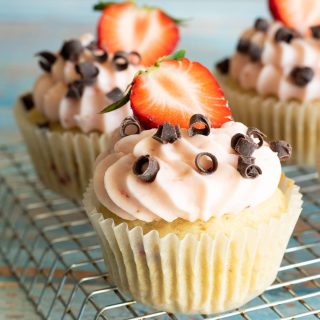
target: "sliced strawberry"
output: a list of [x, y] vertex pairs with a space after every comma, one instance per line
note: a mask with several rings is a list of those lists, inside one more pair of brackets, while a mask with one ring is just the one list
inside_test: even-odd
[[139, 53], [142, 57], [142, 64], [146, 66], [150, 66], [159, 58], [171, 53], [176, 46], [179, 39], [179, 30], [175, 21], [158, 8], [144, 7], [138, 7], [130, 1], [125, 3], [113, 4], [109, 5], [104, 9], [101, 17], [98, 23], [98, 42], [100, 46], [112, 53], [119, 51], [124, 51], [128, 52], [135, 51]]
[[154, 128], [165, 122], [169, 122], [175, 125], [178, 124], [184, 128], [188, 128], [190, 119], [192, 115], [197, 113], [206, 115], [211, 121], [211, 125], [216, 128], [221, 126], [225, 122], [230, 121], [231, 113], [226, 100], [222, 91], [216, 80], [208, 69], [199, 63], [183, 58], [179, 60], [165, 60], [161, 62], [159, 66], [152, 67], [147, 71], [135, 77], [132, 88], [130, 98], [132, 109], [144, 128]]
[[287, 27], [293, 28], [299, 31], [304, 34], [308, 34], [310, 31], [310, 27], [320, 25], [320, 0], [269, 0], [269, 4], [270, 10], [275, 19], [282, 21]]

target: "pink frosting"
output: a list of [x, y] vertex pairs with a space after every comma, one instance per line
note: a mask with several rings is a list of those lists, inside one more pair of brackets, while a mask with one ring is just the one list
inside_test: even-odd
[[[100, 109], [113, 102], [105, 95], [116, 87], [124, 92], [136, 73], [143, 67], [130, 64], [126, 70], [121, 71], [117, 71], [113, 65], [112, 60], [112, 56], [108, 58], [107, 62], [102, 63], [94, 62], [95, 66], [99, 69], [99, 73], [95, 83], [93, 85], [85, 87], [82, 97], [78, 99], [67, 98], [66, 95], [68, 88], [68, 84], [80, 79], [80, 75], [75, 71], [75, 63], [70, 61], [66, 61], [57, 53], [57, 59], [53, 65], [50, 73], [44, 73], [39, 76], [35, 83], [33, 90], [33, 94], [36, 108], [52, 122], [59, 122], [64, 129], [79, 128], [86, 133], [96, 130], [104, 133], [113, 136], [124, 118], [132, 114], [132, 110], [128, 104], [123, 107], [112, 112], [101, 115], [97, 113], [102, 110]], [[93, 61], [93, 56], [90, 50], [85, 49], [79, 58], [79, 62]], [[85, 34], [79, 38], [83, 46], [87, 46], [93, 40], [93, 36], [89, 34]]]
[[[273, 95], [284, 101], [285, 100], [296, 99], [302, 101], [310, 101], [316, 99], [320, 99], [320, 40], [309, 37], [294, 38], [290, 43], [282, 42], [276, 42], [274, 38], [275, 34], [280, 27], [285, 27], [279, 22], [273, 22], [267, 32], [258, 31], [253, 28], [248, 29], [242, 34], [241, 38], [246, 39], [263, 49], [261, 61], [253, 63], [248, 55], [237, 52], [232, 56], [230, 63], [230, 75], [239, 82], [242, 88], [247, 89], [253, 89], [263, 96]], [[308, 67], [312, 68], [315, 74], [314, 78], [306, 86], [302, 87], [296, 86], [289, 76], [294, 67]]]
[[[262, 170], [262, 174], [254, 179], [244, 179], [237, 170], [238, 156], [231, 147], [231, 139], [236, 133], [247, 133], [247, 127], [240, 123], [228, 122], [218, 129], [211, 129], [210, 136], [198, 135], [189, 138], [187, 130], [181, 129], [182, 137], [172, 144], [162, 144], [152, 138], [157, 129], [143, 131], [142, 133], [126, 137], [117, 142], [114, 148], [114, 153], [108, 155], [104, 154], [98, 157], [93, 179], [95, 193], [101, 204], [120, 217], [129, 220], [139, 219], [148, 222], [161, 219], [170, 222], [180, 217], [191, 222], [200, 219], [206, 221], [213, 216], [220, 216], [227, 213], [237, 213], [248, 207], [255, 206], [267, 199], [276, 191], [281, 175], [281, 165], [276, 153], [272, 151], [266, 143], [254, 152], [255, 162]], [[133, 174], [132, 167], [137, 158], [147, 154], [157, 159], [160, 169], [155, 180], [151, 183], [143, 182]], [[211, 175], [200, 174], [195, 167], [194, 158], [201, 152], [209, 152], [216, 156], [218, 163], [218, 169]]]

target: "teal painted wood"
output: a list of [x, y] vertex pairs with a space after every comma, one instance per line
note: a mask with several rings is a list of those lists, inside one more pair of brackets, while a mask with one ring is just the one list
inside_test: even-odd
[[[95, 23], [100, 13], [92, 10], [93, 1], [81, 0], [39, 0], [17, 1], [0, 0], [0, 41], [1, 45], [0, 64], [0, 130], [10, 131], [15, 129], [13, 118], [8, 111], [11, 107], [17, 95], [31, 87], [36, 76], [40, 73], [34, 53], [44, 49], [55, 50], [59, 48], [63, 39], [77, 36], [85, 32], [95, 32]], [[210, 67], [220, 58], [231, 53], [235, 45], [240, 31], [252, 23], [257, 16], [268, 16], [265, 0], [199, 0], [195, 1], [189, 0], [164, 0], [160, 1], [152, 0], [139, 0], [138, 2], [153, 5], [160, 5], [173, 16], [192, 19], [182, 29], [180, 48], [185, 48], [189, 57], [200, 61]]]

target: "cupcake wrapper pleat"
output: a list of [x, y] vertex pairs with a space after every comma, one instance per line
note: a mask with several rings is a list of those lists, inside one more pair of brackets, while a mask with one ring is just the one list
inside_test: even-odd
[[50, 189], [60, 194], [69, 198], [80, 199], [87, 187], [88, 183], [92, 176], [95, 160], [100, 153], [108, 150], [109, 146], [109, 142], [106, 136], [102, 134], [94, 133], [86, 134], [82, 133], [62, 132], [54, 132], [47, 129], [42, 129], [28, 120], [27, 115], [20, 101], [18, 101], [14, 109], [15, 117], [25, 142], [34, 167], [37, 174], [44, 185]]
[[91, 183], [85, 195], [84, 200], [84, 206], [100, 240], [102, 251], [113, 280], [122, 292], [147, 305], [170, 312], [195, 313], [202, 313], [207, 314], [221, 312], [239, 307], [260, 294], [274, 281], [291, 234], [301, 211], [301, 195], [297, 186], [289, 179], [283, 178], [280, 186], [284, 193], [288, 202], [288, 209], [278, 219], [272, 218], [267, 222], [261, 222], [258, 226], [242, 227], [232, 234], [227, 236], [222, 230], [213, 237], [205, 233], [197, 238], [189, 233], [181, 240], [172, 232], [161, 239], [155, 230], [144, 235], [141, 226], [130, 229], [126, 223], [115, 225], [113, 219], [105, 219], [96, 209], [97, 205]]
[[287, 101], [281, 101], [275, 97], [264, 97], [252, 91], [244, 90], [233, 80], [226, 76], [218, 75], [222, 87], [231, 108], [234, 119], [245, 124], [249, 127], [257, 127], [267, 135], [269, 140], [284, 140], [292, 144], [293, 148], [291, 163], [302, 165], [315, 165], [316, 161], [316, 156], [320, 148], [320, 101], [315, 101], [304, 103], [295, 100]]

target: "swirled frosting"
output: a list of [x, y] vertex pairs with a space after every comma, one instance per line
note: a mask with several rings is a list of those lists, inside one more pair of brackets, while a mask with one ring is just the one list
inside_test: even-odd
[[[99, 112], [105, 106], [113, 102], [112, 98], [107, 95], [115, 89], [120, 92], [124, 92], [136, 73], [141, 67], [137, 65], [129, 64], [124, 70], [117, 70], [110, 55], [105, 61], [100, 61], [95, 58], [93, 51], [91, 47], [94, 42], [93, 36], [89, 34], [85, 34], [79, 38], [81, 44], [83, 48], [77, 58], [68, 59], [60, 52], [55, 54], [54, 62], [48, 70], [39, 76], [34, 85], [33, 94], [36, 108], [51, 122], [59, 122], [64, 129], [78, 128], [83, 132], [87, 133], [94, 130], [109, 134], [113, 134], [125, 117], [132, 114], [129, 104], [112, 112], [101, 115]], [[81, 75], [77, 70], [76, 65], [84, 62], [91, 62], [98, 70], [98, 75], [90, 83], [85, 85], [80, 90], [78, 97], [67, 93], [71, 85], [82, 79]]]
[[[303, 36], [298, 34], [296, 30], [290, 30], [297, 33], [295, 37], [290, 41], [276, 41], [276, 33], [285, 26], [280, 22], [271, 22], [267, 30], [260, 30], [254, 27], [248, 29], [242, 33], [240, 39], [248, 42], [252, 51], [246, 52], [237, 51], [230, 59], [229, 68], [229, 73], [233, 79], [237, 81], [243, 89], [253, 89], [260, 94], [264, 96], [272, 95], [277, 97], [281, 100], [285, 100], [296, 99], [300, 101], [310, 101], [316, 99], [320, 99], [320, 39], [310, 36]], [[303, 68], [307, 67], [311, 69], [314, 74], [310, 82], [304, 85], [297, 85], [292, 77], [292, 72], [295, 67]]]
[[[102, 154], [97, 158], [93, 181], [95, 193], [100, 203], [121, 218], [128, 220], [138, 219], [148, 222], [161, 219], [170, 222], [180, 217], [191, 222], [200, 219], [206, 221], [214, 216], [221, 216], [227, 213], [237, 213], [250, 206], [255, 206], [267, 199], [276, 191], [281, 175], [281, 166], [277, 154], [271, 150], [266, 142], [259, 148], [255, 150], [252, 156], [256, 159], [256, 164], [262, 169], [262, 174], [255, 179], [244, 179], [237, 170], [238, 156], [231, 146], [231, 138], [238, 133], [246, 133], [248, 128], [244, 124], [233, 122], [227, 122], [220, 128], [211, 130], [209, 136], [197, 135], [190, 137], [185, 129], [181, 129], [181, 138], [173, 143], [162, 144], [151, 137], [155, 134], [156, 129], [146, 130], [138, 134], [128, 136], [118, 141], [114, 148], [114, 153], [108, 155]], [[151, 183], [146, 183], [140, 180], [133, 172], [133, 165], [139, 157], [147, 154], [155, 158], [158, 162], [160, 167], [155, 180]], [[216, 156], [218, 163], [218, 169], [211, 175], [204, 175], [198, 172], [195, 165], [195, 157], [202, 152], [209, 152]]]

